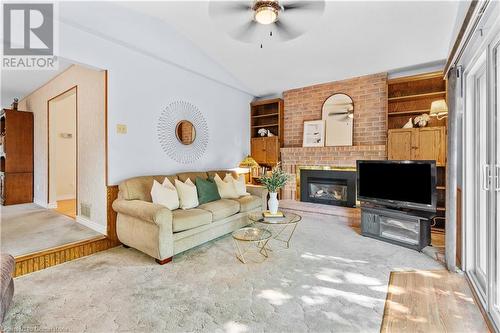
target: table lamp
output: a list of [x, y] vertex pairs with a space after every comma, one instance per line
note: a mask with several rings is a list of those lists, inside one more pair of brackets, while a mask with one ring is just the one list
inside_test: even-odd
[[253, 170], [257, 168], [259, 168], [259, 164], [249, 155], [246, 157], [240, 162], [238, 170], [239, 169], [245, 169], [249, 171], [245, 172], [240, 172], [242, 173], [249, 174], [248, 183], [250, 183], [252, 182]]
[[434, 116], [435, 117], [439, 120], [443, 119], [447, 116], [448, 112], [448, 108], [445, 100], [444, 99], [440, 99], [440, 100], [433, 101], [431, 104], [430, 112], [430, 116]]

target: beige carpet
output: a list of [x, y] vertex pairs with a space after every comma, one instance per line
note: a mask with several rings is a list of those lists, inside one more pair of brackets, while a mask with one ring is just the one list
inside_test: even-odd
[[290, 250], [277, 250], [277, 244], [271, 244], [275, 250], [264, 263], [241, 264], [234, 256], [232, 240], [229, 235], [175, 257], [173, 263], [161, 266], [137, 250], [120, 247], [15, 279], [15, 292], [13, 305], [8, 312], [4, 325], [5, 331], [35, 328], [41, 331], [46, 330], [69, 332], [338, 332], [379, 332], [382, 319], [390, 271], [412, 269], [441, 269], [441, 264], [421, 253], [361, 236], [354, 232], [341, 217], [307, 214], [297, 228]]
[[16, 205], [1, 207], [0, 231], [1, 237], [0, 251], [8, 253], [17, 256], [39, 251], [98, 236], [101, 234], [76, 222], [72, 219], [66, 216], [33, 204]]

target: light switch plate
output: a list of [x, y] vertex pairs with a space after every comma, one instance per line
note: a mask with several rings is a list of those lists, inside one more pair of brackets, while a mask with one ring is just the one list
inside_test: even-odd
[[127, 125], [123, 124], [117, 124], [116, 130], [118, 134], [126, 134], [127, 132]]

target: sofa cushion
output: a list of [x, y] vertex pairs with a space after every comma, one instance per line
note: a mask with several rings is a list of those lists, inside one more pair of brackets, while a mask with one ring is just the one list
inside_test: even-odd
[[168, 179], [169, 178], [165, 178], [165, 181], [161, 184], [155, 180], [153, 180], [153, 185], [151, 191], [152, 201], [153, 203], [162, 205], [166, 207], [171, 210], [179, 209], [179, 205], [180, 207], [178, 194], [176, 189]]
[[216, 174], [219, 175], [220, 178], [223, 179], [225, 178], [226, 174], [230, 173], [235, 179], [236, 177], [237, 179], [238, 175], [235, 171], [231, 170], [216, 170], [212, 171], [208, 171], [208, 177], [210, 178], [214, 178]]
[[198, 208], [211, 212], [213, 221], [217, 221], [235, 214], [239, 212], [240, 206], [238, 202], [234, 200], [224, 199], [211, 202], [198, 206]]
[[220, 194], [221, 198], [228, 199], [235, 199], [239, 197], [237, 193], [236, 187], [233, 180], [231, 176], [230, 177], [229, 176], [227, 181], [220, 178], [218, 174], [216, 174], [214, 178], [214, 180], [217, 186], [219, 194]]
[[189, 177], [184, 183], [178, 180], [175, 180], [175, 187], [177, 191], [179, 197], [180, 209], [189, 209], [197, 207], [199, 205], [197, 191], [195, 184], [194, 184]]
[[177, 176], [172, 176], [158, 175], [156, 176], [144, 176], [132, 178], [124, 181], [119, 185], [120, 195], [122, 199], [129, 200], [140, 200], [150, 202], [152, 202], [151, 193], [152, 186], [154, 180], [158, 181], [159, 183], [163, 183], [166, 176], [173, 184]]
[[197, 177], [195, 183], [197, 189], [198, 199], [200, 205], [206, 203], [218, 200], [222, 199], [221, 198], [218, 191], [217, 186], [213, 180], [214, 179], [204, 179]]
[[198, 177], [203, 179], [207, 179], [208, 177], [207, 173], [205, 172], [184, 172], [186, 173], [181, 173], [177, 174], [177, 177], [180, 181], [185, 182], [188, 178], [192, 180], [194, 180]]
[[261, 207], [262, 200], [258, 197], [253, 195], [246, 195], [236, 199], [230, 199], [237, 201], [240, 205], [240, 212], [247, 212], [257, 208]]
[[195, 228], [212, 222], [212, 215], [210, 211], [196, 208], [185, 210], [179, 209], [172, 211], [172, 224], [173, 232], [177, 232]]

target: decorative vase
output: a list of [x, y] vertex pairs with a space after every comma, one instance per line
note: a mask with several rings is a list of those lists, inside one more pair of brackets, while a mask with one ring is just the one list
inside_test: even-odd
[[277, 214], [279, 205], [279, 202], [277, 198], [277, 193], [275, 192], [270, 192], [269, 195], [270, 195], [270, 199], [268, 200], [268, 204], [269, 210], [271, 214]]

